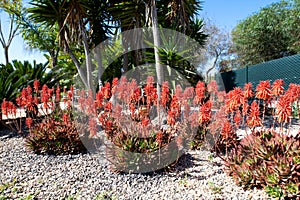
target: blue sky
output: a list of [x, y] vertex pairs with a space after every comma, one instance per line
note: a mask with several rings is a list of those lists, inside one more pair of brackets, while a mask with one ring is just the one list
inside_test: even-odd
[[[261, 8], [273, 3], [281, 0], [206, 0], [203, 4], [203, 9], [199, 15], [205, 18], [209, 18], [220, 27], [224, 28], [229, 31], [240, 21], [244, 19], [252, 14], [256, 12]], [[26, 50], [24, 42], [21, 37], [17, 36], [13, 41], [9, 50], [9, 55], [10, 61], [15, 59], [22, 60], [29, 60], [31, 63], [34, 59], [38, 62], [45, 62], [46, 60], [43, 55], [45, 53], [34, 50]], [[2, 28], [5, 30], [8, 26], [7, 22], [8, 20], [5, 14], [1, 11], [0, 16], [1, 16]], [[4, 63], [4, 58], [3, 49], [1, 46], [0, 51], [0, 63]]]
[[226, 29], [226, 30], [230, 30], [235, 27], [235, 25], [239, 23], [242, 20], [256, 12], [258, 12], [261, 8], [269, 5], [276, 2], [278, 2], [281, 0], [205, 0], [203, 6], [203, 10], [201, 11], [201, 15], [205, 18], [209, 18], [218, 25]]

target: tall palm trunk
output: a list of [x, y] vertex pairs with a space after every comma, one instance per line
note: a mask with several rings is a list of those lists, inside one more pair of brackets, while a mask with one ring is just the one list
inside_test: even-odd
[[86, 60], [86, 78], [88, 89], [92, 91], [93, 95], [95, 95], [95, 87], [93, 87], [92, 67], [92, 63], [90, 54], [89, 53], [89, 48], [86, 33], [86, 31], [82, 25], [81, 23], [82, 33], [82, 38], [84, 49]]
[[101, 76], [102, 76], [104, 71], [103, 66], [101, 55], [101, 47], [102, 49], [101, 43], [99, 46], [98, 44], [95, 48], [95, 58], [98, 65], [98, 73], [97, 78], [99, 89], [103, 86], [102, 79], [101, 81]]
[[153, 32], [154, 48], [155, 61], [157, 80], [157, 88], [158, 100], [160, 100], [161, 86], [164, 80], [162, 64], [161, 65], [161, 60], [159, 54], [158, 47], [160, 47], [160, 40], [158, 26], [158, 20], [156, 6], [156, 2], [155, 0], [151, 0], [151, 12], [152, 28]]

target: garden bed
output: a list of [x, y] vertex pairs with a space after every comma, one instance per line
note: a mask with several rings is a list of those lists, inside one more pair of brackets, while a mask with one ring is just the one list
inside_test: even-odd
[[190, 151], [179, 159], [177, 164], [168, 172], [160, 172], [144, 174], [115, 174], [109, 170], [109, 163], [102, 157], [98, 154], [86, 154], [59, 156], [50, 156], [36, 155], [27, 151], [24, 145], [24, 139], [16, 135], [7, 136], [11, 134], [8, 130], [1, 130], [0, 135], [0, 172], [1, 176], [0, 183], [0, 196], [12, 199], [30, 197], [40, 199], [61, 199], [71, 197], [78, 199], [100, 199], [104, 197], [115, 199], [267, 199], [268, 197], [264, 191], [256, 189], [244, 191], [241, 187], [237, 187], [232, 179], [224, 173], [221, 159], [214, 157], [209, 151]]

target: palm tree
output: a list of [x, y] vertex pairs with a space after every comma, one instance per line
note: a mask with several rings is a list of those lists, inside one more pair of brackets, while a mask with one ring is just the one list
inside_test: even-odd
[[[28, 9], [31, 14], [30, 18], [37, 23], [46, 24], [50, 27], [53, 27], [57, 24], [59, 28], [59, 43], [62, 48], [68, 53], [74, 63], [76, 67], [80, 77], [87, 88], [91, 90], [95, 93], [95, 88], [93, 87], [92, 72], [92, 64], [90, 54], [89, 56], [90, 51], [89, 42], [88, 44], [89, 36], [87, 30], [88, 16], [89, 6], [91, 1], [84, 0], [80, 1], [72, 0], [32, 0], [30, 4], [34, 7]], [[74, 47], [79, 45], [83, 45], [84, 53], [86, 61], [85, 60], [85, 65], [82, 66], [79, 61], [74, 52]]]
[[[116, 0], [110, 0], [109, 11], [112, 16], [113, 22], [118, 30], [123, 33], [129, 30], [137, 28], [141, 28], [145, 26], [146, 22], [145, 3], [143, 0], [132, 0], [128, 1]], [[142, 50], [136, 50], [131, 53], [131, 57], [127, 54], [123, 54], [123, 69], [124, 73], [128, 71], [133, 66], [129, 66], [130, 59], [133, 62], [131, 62], [134, 66], [138, 66], [141, 62], [142, 59], [140, 55]], [[126, 51], [137, 44], [133, 44], [133, 42], [142, 42], [142, 38], [139, 35], [129, 36], [125, 34], [122, 34], [122, 42], [124, 50]], [[139, 38], [134, 41], [128, 37]]]
[[[195, 17], [199, 10], [201, 10], [201, 5], [199, 0], [159, 0], [155, 1], [151, 0], [136, 0], [130, 1], [112, 0], [109, 9], [114, 19], [119, 23], [116, 25], [121, 27], [121, 31], [125, 31], [133, 28], [158, 26], [179, 31], [195, 39], [200, 45], [204, 45], [207, 36], [203, 33], [203, 27], [204, 25], [203, 20], [196, 19]], [[195, 76], [196, 69], [192, 66], [187, 66], [188, 63], [183, 61], [180, 65], [180, 71], [182, 71], [185, 76], [191, 77]], [[122, 42], [125, 49], [127, 49], [132, 45], [127, 43], [126, 37], [122, 37]], [[155, 41], [154, 47], [159, 47], [158, 32], [154, 33]], [[123, 60], [123, 68], [128, 65], [128, 59], [127, 55], [124, 55]], [[160, 63], [158, 54], [155, 57], [156, 67]], [[158, 81], [160, 82], [164, 79], [160, 74]], [[157, 73], [163, 74], [159, 69]], [[159, 52], [164, 52], [160, 50], [152, 53]], [[136, 57], [132, 60], [138, 60], [138, 58]], [[157, 27], [152, 30], [157, 30]], [[136, 61], [136, 66], [139, 63]], [[196, 49], [195, 52], [200, 50]]]

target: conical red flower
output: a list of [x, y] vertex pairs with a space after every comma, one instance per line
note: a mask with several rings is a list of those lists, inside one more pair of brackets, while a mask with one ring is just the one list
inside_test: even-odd
[[265, 100], [265, 101], [270, 99], [272, 92], [271, 93], [271, 88], [269, 80], [265, 81], [259, 81], [261, 82], [257, 85], [256, 90], [256, 95], [255, 97], [259, 99]]

